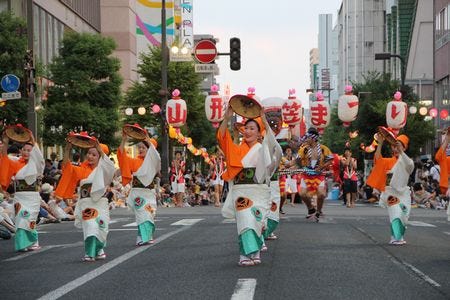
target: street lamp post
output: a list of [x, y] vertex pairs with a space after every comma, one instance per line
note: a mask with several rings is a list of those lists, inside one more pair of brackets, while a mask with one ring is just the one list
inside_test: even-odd
[[405, 62], [403, 57], [397, 54], [385, 53], [376, 53], [375, 56], [375, 60], [387, 60], [393, 57], [399, 58], [401, 62], [401, 86], [402, 90], [405, 85], [405, 78], [406, 72], [405, 67]]
[[168, 84], [167, 80], [168, 58], [168, 51], [166, 39], [167, 39], [166, 28], [166, 1], [162, 0], [161, 17], [161, 54], [162, 56], [161, 67], [162, 87], [160, 91], [160, 96], [162, 97], [161, 106], [161, 171], [161, 182], [166, 184], [169, 180], [169, 176], [168, 172], [169, 168], [169, 143], [167, 127], [165, 115], [167, 100], [168, 102]]

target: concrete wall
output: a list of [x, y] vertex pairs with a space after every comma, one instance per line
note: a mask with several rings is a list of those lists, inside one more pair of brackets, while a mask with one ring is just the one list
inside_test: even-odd
[[129, 0], [101, 0], [101, 31], [102, 35], [109, 36], [115, 40], [117, 47], [113, 55], [121, 60], [121, 68], [120, 72], [124, 80], [122, 87], [122, 90], [127, 90], [137, 78], [136, 35], [136, 28], [135, 1]]

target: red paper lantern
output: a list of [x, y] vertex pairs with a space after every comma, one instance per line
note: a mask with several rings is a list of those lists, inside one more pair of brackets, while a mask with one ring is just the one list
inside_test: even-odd
[[397, 132], [405, 126], [407, 117], [407, 111], [408, 111], [406, 103], [402, 101], [402, 94], [397, 91], [394, 95], [394, 100], [390, 101], [387, 106], [386, 111], [386, 120], [387, 126], [391, 128]]
[[205, 111], [207, 119], [213, 124], [213, 127], [217, 128], [219, 124], [224, 118], [227, 105], [223, 98], [218, 92], [218, 86], [216, 85], [211, 86], [211, 90], [205, 100]]
[[177, 128], [182, 126], [185, 124], [187, 116], [187, 108], [185, 100], [181, 99], [179, 90], [175, 89], [172, 94], [172, 99], [168, 100], [166, 107], [166, 119], [169, 124]]
[[442, 109], [440, 112], [440, 117], [442, 120], [446, 120], [448, 118], [449, 114], [448, 110], [446, 109]]
[[310, 102], [310, 123], [318, 129], [319, 133], [323, 133], [324, 129], [329, 125], [331, 116], [331, 112], [329, 104], [327, 101], [324, 101], [324, 97], [322, 93], [318, 92], [316, 95], [316, 101]]
[[302, 119], [302, 108], [301, 101], [295, 97], [295, 89], [290, 89], [289, 92], [289, 96], [287, 100], [285, 100], [282, 106], [282, 112], [283, 122], [287, 124], [288, 126], [292, 128], [299, 124], [301, 124], [300, 123]]
[[346, 127], [350, 126], [350, 123], [356, 119], [358, 113], [359, 101], [357, 96], [353, 95], [352, 86], [345, 86], [345, 94], [340, 97], [338, 101], [338, 115], [339, 119], [343, 122], [343, 126]]

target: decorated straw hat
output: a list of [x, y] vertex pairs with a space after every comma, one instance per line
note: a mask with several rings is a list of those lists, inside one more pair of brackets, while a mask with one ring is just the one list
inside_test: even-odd
[[229, 104], [233, 111], [239, 115], [246, 118], [255, 118], [259, 116], [260, 116], [260, 112], [262, 108], [257, 99], [255, 99], [245, 95], [239, 95], [239, 94], [231, 97], [229, 101]]
[[7, 137], [11, 140], [21, 143], [26, 143], [30, 141], [32, 137], [32, 135], [31, 131], [27, 128], [20, 124], [15, 124], [17, 125], [10, 125], [6, 127], [4, 131]]
[[70, 132], [67, 137], [67, 141], [73, 145], [82, 148], [91, 148], [96, 147], [97, 141], [98, 140], [94, 137], [89, 136], [87, 132], [84, 131], [79, 133]]
[[394, 145], [397, 141], [397, 139], [393, 131], [389, 127], [379, 126], [378, 129], [378, 134], [380, 134], [389, 144]]
[[139, 124], [136, 123], [132, 125], [130, 124], [125, 124], [123, 128], [123, 132], [130, 137], [136, 140], [140, 141], [145, 140], [148, 135], [146, 130], [142, 128]]

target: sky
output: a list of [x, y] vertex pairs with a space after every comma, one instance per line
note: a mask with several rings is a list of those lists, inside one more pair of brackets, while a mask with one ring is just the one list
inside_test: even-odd
[[289, 89], [295, 88], [297, 97], [307, 106], [306, 101], [307, 97], [306, 90], [310, 86], [309, 71], [309, 51], [318, 46], [318, 24], [319, 14], [333, 14], [333, 23], [336, 23], [336, 15], [342, 0], [280, 0], [276, 1], [268, 0], [193, 0], [193, 6], [194, 34], [211, 34], [219, 39], [217, 46], [219, 52], [229, 53], [229, 38], [238, 37], [241, 41], [241, 70], [237, 71], [229, 70], [229, 56], [221, 56], [216, 61], [220, 69], [220, 75], [216, 77], [219, 84], [229, 83], [231, 88], [231, 94], [246, 94], [248, 87], [255, 87], [256, 93], [261, 99], [269, 97], [287, 97]]

